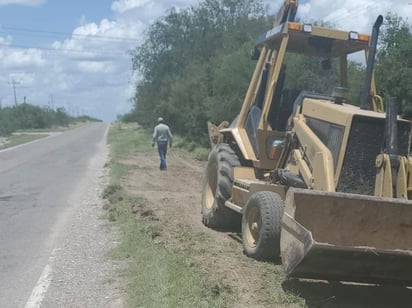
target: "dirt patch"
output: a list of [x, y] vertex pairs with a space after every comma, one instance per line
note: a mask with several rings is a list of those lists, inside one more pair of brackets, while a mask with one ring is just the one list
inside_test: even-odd
[[[168, 155], [168, 171], [159, 171], [159, 161], [155, 149], [151, 155], [140, 153], [121, 163], [132, 166], [129, 175], [122, 184], [128, 192], [143, 197], [148, 201], [143, 205], [138, 205], [133, 210], [135, 214], [146, 220], [151, 220], [153, 224], [151, 231], [156, 242], [161, 242], [170, 250], [184, 251], [188, 258], [187, 262], [198, 268], [207, 276], [221, 282], [214, 287], [217, 293], [224, 289], [232, 293], [235, 300], [235, 307], [291, 307], [297, 307], [301, 306], [290, 304], [280, 285], [282, 272], [280, 266], [256, 261], [246, 257], [243, 253], [243, 248], [236, 233], [214, 231], [204, 226], [201, 221], [200, 203], [201, 199], [201, 185], [205, 163], [198, 162], [187, 157], [183, 157], [173, 149]], [[277, 285], [268, 285], [268, 282], [277, 277], [279, 281]]]
[[129, 167], [130, 172], [128, 177], [124, 179], [122, 185], [128, 192], [144, 198], [142, 202], [134, 206], [133, 213], [148, 223], [145, 231], [150, 234], [154, 242], [162, 244], [171, 251], [184, 252], [187, 264], [195, 267], [212, 281], [217, 282], [210, 286], [213, 292], [229, 294], [230, 304], [226, 302], [226, 307], [386, 307], [408, 307], [412, 298], [412, 290], [407, 288], [346, 284], [329, 282], [289, 280], [285, 281], [281, 265], [256, 261], [244, 256], [241, 242], [237, 233], [215, 231], [202, 225], [200, 208], [203, 171], [206, 164], [194, 160], [173, 149], [168, 155], [168, 168], [166, 172], [159, 170], [159, 161], [155, 148], [152, 153], [139, 153], [121, 162]]

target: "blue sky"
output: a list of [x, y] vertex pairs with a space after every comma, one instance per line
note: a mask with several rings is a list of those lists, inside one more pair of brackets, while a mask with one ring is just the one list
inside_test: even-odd
[[[12, 4], [4, 6], [0, 6], [0, 24], [4, 27], [10, 27], [61, 32], [70, 34], [77, 27], [82, 23], [89, 22], [99, 23], [104, 18], [112, 18], [113, 12], [111, 9], [112, 0], [101, 0], [97, 1], [83, 0], [74, 0], [66, 1], [52, 0], [46, 2], [42, 5], [30, 5]], [[30, 38], [26, 33], [16, 34], [19, 32], [13, 31], [17, 43], [36, 45], [39, 36]], [[50, 41], [53, 37], [49, 37]]]
[[[131, 60], [126, 51], [137, 46], [142, 39], [143, 32], [151, 22], [163, 15], [170, 7], [185, 8], [198, 3], [202, 0], [82, 0], [61, 1], [53, 0], [0, 0], [0, 100], [3, 107], [14, 104], [12, 81], [16, 81], [17, 103], [23, 102], [25, 98], [28, 103], [66, 108], [71, 114], [84, 113], [109, 121], [115, 119], [117, 115], [127, 113], [132, 107], [130, 100], [134, 93], [134, 86], [139, 76], [131, 72]], [[343, 0], [339, 1], [321, 0], [301, 0], [297, 15], [304, 21], [324, 20], [334, 23], [344, 29], [369, 33], [372, 25], [378, 14], [385, 14], [390, 11], [406, 18], [412, 15], [411, 0]], [[282, 0], [263, 0], [269, 7], [269, 13], [274, 13], [283, 2]]]

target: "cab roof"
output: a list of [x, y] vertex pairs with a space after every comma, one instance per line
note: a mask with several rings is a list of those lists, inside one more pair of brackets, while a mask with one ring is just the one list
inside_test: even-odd
[[[257, 41], [256, 47], [260, 48], [266, 45], [272, 49], [279, 49], [283, 38], [289, 37], [286, 51], [296, 53], [327, 58], [338, 57], [368, 49], [370, 36], [368, 35], [322, 27], [292, 22], [287, 22], [273, 28], [260, 36]], [[349, 38], [351, 34], [359, 39]]]

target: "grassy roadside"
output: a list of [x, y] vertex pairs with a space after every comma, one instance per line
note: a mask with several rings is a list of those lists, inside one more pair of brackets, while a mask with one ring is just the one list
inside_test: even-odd
[[[158, 233], [156, 224], [152, 221], [156, 219], [145, 206], [146, 200], [139, 197], [128, 195], [121, 185], [121, 181], [131, 167], [121, 163], [122, 159], [126, 159], [130, 155], [137, 151], [146, 152], [150, 150], [150, 133], [133, 125], [114, 124], [109, 131], [108, 139], [111, 149], [111, 155], [110, 170], [111, 184], [105, 189], [104, 196], [109, 202], [107, 215], [109, 220], [116, 222], [122, 234], [122, 240], [120, 246], [113, 251], [113, 257], [122, 260], [127, 260], [128, 265], [122, 274], [127, 282], [128, 300], [129, 307], [226, 307], [230, 290], [226, 290], [218, 281], [211, 281], [200, 272], [186, 257], [184, 253], [176, 251], [170, 251], [156, 241]], [[194, 243], [199, 240], [195, 234], [184, 239]]]
[[[150, 147], [151, 133], [135, 126], [116, 123], [110, 129], [108, 139], [111, 149], [110, 173], [111, 183], [105, 190], [103, 197], [107, 200], [107, 218], [117, 225], [122, 234], [121, 244], [113, 251], [112, 256], [119, 260], [127, 261], [127, 266], [121, 275], [127, 283], [128, 301], [129, 307], [240, 307], [247, 307], [247, 303], [254, 303], [249, 307], [303, 307], [303, 299], [282, 289], [281, 283], [284, 277], [281, 267], [244, 257], [239, 252], [239, 244], [235, 240], [227, 242], [224, 247], [216, 242], [224, 239], [199, 229], [195, 229], [182, 220], [170, 217], [173, 225], [165, 225], [166, 221], [160, 219], [153, 209], [153, 204], [137, 194], [128, 193], [130, 188], [125, 180], [130, 172], [134, 173], [146, 167], [142, 161], [141, 166], [135, 163], [130, 163], [136, 155], [141, 158], [147, 155], [153, 155], [153, 151]], [[179, 145], [180, 140], [176, 140], [174, 152], [178, 151], [181, 159], [189, 161], [203, 152], [183, 150]], [[170, 246], [170, 240], [165, 240], [166, 234], [172, 234], [175, 245]], [[137, 178], [138, 181], [145, 182], [144, 178]], [[216, 263], [222, 264], [218, 268]]]
[[50, 133], [59, 132], [63, 132], [77, 127], [83, 124], [80, 123], [76, 124], [72, 124], [67, 127], [57, 127], [50, 129], [40, 129], [20, 130], [14, 133], [7, 137], [0, 137], [0, 150], [16, 146], [22, 144], [37, 140], [43, 138], [48, 137]]
[[47, 135], [43, 134], [19, 134], [17, 135], [12, 135], [6, 138], [4, 138], [0, 144], [0, 150], [16, 146], [22, 144], [26, 143], [39, 139], [47, 137]]

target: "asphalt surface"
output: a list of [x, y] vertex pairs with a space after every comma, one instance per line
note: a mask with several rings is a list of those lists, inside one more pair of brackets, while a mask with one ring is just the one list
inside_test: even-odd
[[[119, 301], [113, 301], [112, 294], [106, 292], [112, 288], [107, 283], [113, 270], [113, 266], [107, 266], [104, 255], [108, 246], [115, 245], [115, 239], [102, 232], [101, 209], [99, 198], [106, 154], [105, 138], [108, 126], [102, 122], [81, 127], [28, 144], [0, 152], [0, 307], [85, 307], [120, 306]], [[89, 282], [95, 289], [87, 291]], [[82, 293], [82, 297], [72, 297]]]

